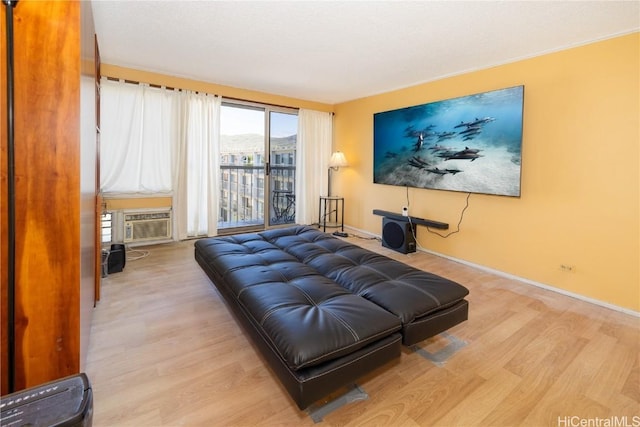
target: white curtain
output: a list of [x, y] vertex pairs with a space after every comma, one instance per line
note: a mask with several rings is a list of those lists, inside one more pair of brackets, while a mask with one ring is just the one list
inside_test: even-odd
[[172, 153], [178, 129], [178, 123], [176, 114], [177, 102], [176, 92], [158, 88], [153, 88], [143, 84], [137, 85], [103, 79], [101, 83], [101, 187], [104, 193], [136, 193], [155, 194], [170, 193], [172, 189]]
[[[101, 87], [101, 188], [106, 193], [131, 194], [171, 194], [173, 198], [174, 224], [174, 239], [215, 235], [217, 231], [219, 208], [219, 153], [221, 97], [185, 91], [181, 92], [103, 79]], [[318, 221], [319, 196], [327, 193], [328, 164], [332, 147], [333, 119], [331, 113], [300, 109], [298, 116], [298, 146], [296, 156], [296, 223], [311, 224]]]
[[296, 184], [298, 188], [296, 196], [296, 223], [303, 224], [310, 224], [318, 222], [319, 196], [327, 194], [328, 165], [332, 149], [333, 117], [331, 113], [300, 109], [298, 115], [298, 145], [296, 155]]
[[177, 91], [151, 87], [145, 84], [134, 84], [103, 79], [101, 85], [101, 187], [103, 192], [122, 196], [159, 195], [172, 195], [174, 240], [180, 240], [190, 237], [215, 235], [217, 231], [218, 213], [219, 128], [221, 97], [185, 91]]
[[179, 190], [174, 193], [174, 209], [176, 213], [177, 237], [182, 240], [189, 237], [212, 236], [217, 235], [219, 188], [219, 146], [221, 97], [187, 91], [181, 98], [180, 116], [182, 124], [174, 171], [175, 188]]

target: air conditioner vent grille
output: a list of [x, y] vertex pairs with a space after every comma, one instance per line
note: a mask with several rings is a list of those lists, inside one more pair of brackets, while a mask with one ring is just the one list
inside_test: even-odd
[[129, 213], [125, 214], [125, 221], [138, 221], [158, 219], [168, 219], [171, 217], [171, 213], [168, 211], [164, 212], [160, 212], [142, 213], [144, 212], [136, 213]]
[[130, 243], [169, 239], [172, 237], [171, 228], [171, 211], [163, 211], [161, 212], [133, 212], [124, 214], [124, 242]]

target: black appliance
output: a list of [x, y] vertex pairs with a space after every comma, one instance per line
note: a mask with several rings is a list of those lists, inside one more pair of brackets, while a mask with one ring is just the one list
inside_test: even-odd
[[109, 253], [107, 262], [108, 266], [108, 274], [120, 272], [124, 269], [126, 262], [126, 250], [124, 244], [112, 244]]
[[88, 378], [84, 373], [80, 373], [7, 395], [0, 398], [0, 427], [7, 427], [88, 427], [92, 427], [93, 403], [92, 392]]
[[416, 252], [416, 241], [414, 237], [415, 233], [415, 225], [407, 221], [396, 220], [386, 217], [383, 218], [382, 233], [382, 244], [383, 246], [405, 254]]

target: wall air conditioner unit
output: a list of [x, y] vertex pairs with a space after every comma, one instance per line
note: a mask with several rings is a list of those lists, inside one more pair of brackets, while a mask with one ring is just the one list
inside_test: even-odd
[[148, 242], [162, 240], [168, 240], [172, 238], [171, 225], [172, 221], [170, 209], [163, 211], [125, 211], [123, 221], [124, 225], [123, 240], [126, 243]]

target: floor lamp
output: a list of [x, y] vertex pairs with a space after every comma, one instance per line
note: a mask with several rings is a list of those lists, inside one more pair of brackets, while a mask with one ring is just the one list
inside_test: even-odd
[[332, 171], [338, 171], [340, 167], [344, 167], [349, 166], [343, 153], [339, 151], [333, 153], [329, 162], [328, 175], [328, 197], [331, 197], [331, 179]]

